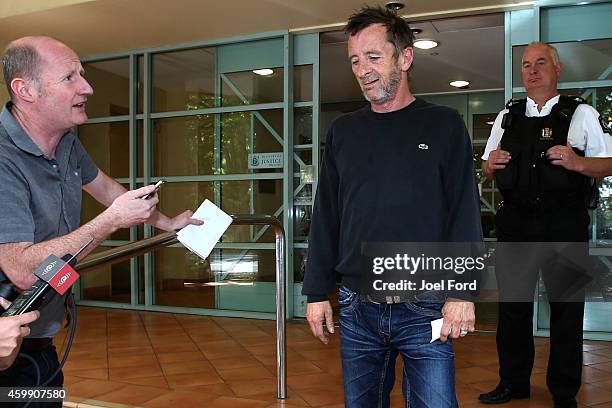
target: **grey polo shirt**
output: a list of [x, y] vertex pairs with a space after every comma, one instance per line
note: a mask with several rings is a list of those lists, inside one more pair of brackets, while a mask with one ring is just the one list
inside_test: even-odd
[[[10, 110], [12, 105], [9, 101], [0, 114], [0, 199], [2, 203], [0, 210], [0, 243], [30, 242], [37, 243], [64, 235], [78, 228], [80, 224], [82, 186], [94, 180], [98, 173], [98, 169], [89, 156], [76, 136], [71, 132], [65, 134], [57, 145], [55, 158], [47, 158], [14, 118]], [[64, 298], [56, 294], [48, 295], [40, 310], [42, 315], [38, 320], [30, 325], [32, 338], [45, 337], [53, 337], [59, 329], [64, 316]], [[60, 257], [66, 254], [54, 254]]]

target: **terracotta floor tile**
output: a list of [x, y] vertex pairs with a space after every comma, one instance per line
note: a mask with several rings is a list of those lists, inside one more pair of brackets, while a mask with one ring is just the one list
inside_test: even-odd
[[88, 379], [73, 385], [69, 385], [69, 394], [72, 395], [85, 398], [93, 398], [99, 395], [104, 395], [109, 392], [117, 390], [126, 386], [126, 384], [117, 382], [106, 381], [100, 380]]
[[344, 400], [343, 393], [335, 389], [325, 388], [311, 388], [307, 389], [297, 390], [296, 393], [306, 401], [310, 406], [317, 407], [326, 405], [341, 404]]
[[232, 397], [236, 396], [230, 387], [228, 383], [224, 382], [213, 384], [208, 385], [182, 386], [176, 390], [183, 390], [187, 391], [200, 392], [206, 395], [221, 396], [228, 396]]
[[207, 408], [262, 408], [269, 404], [265, 401], [227, 397], [223, 396], [225, 397], [220, 397], [210, 402]]
[[585, 351], [589, 351], [605, 349], [609, 349], [610, 345], [606, 342], [602, 341], [585, 341], [583, 345], [583, 350]]
[[252, 367], [248, 367], [235, 369], [222, 370], [218, 370], [219, 374], [224, 380], [229, 382], [234, 381], [249, 380], [271, 378], [275, 376], [263, 366], [256, 366]]
[[193, 343], [188, 335], [186, 334], [171, 336], [161, 336], [157, 338], [150, 338], [150, 342], [154, 348], [159, 346], [174, 345], [178, 345], [186, 343]]
[[168, 390], [152, 387], [141, 386], [133, 385], [128, 385], [120, 389], [111, 392], [104, 395], [104, 401], [113, 402], [124, 404], [141, 405], [146, 402], [161, 395], [166, 394]]
[[276, 378], [269, 378], [265, 379], [257, 380], [252, 379], [240, 381], [233, 381], [228, 383], [230, 387], [236, 396], [241, 397], [267, 392], [276, 393], [277, 387], [277, 382]]
[[109, 356], [109, 365], [110, 369], [115, 368], [127, 367], [144, 366], [155, 365], [157, 362], [157, 357], [153, 354], [144, 354], [130, 355], [126, 354], [116, 355], [112, 352]]
[[476, 383], [484, 381], [492, 377], [495, 377], [495, 373], [490, 370], [480, 367], [470, 367], [466, 368], [456, 369], [456, 378], [457, 382], [466, 383], [464, 384]]
[[342, 377], [335, 376], [325, 373], [318, 373], [316, 374], [310, 374], [302, 375], [288, 376], [287, 382], [290, 387], [297, 390], [302, 389], [314, 388], [324, 384], [338, 389], [342, 389]]
[[594, 367], [596, 365], [592, 365], [588, 366], [584, 366], [582, 372], [582, 379], [584, 383], [588, 383], [600, 381], [604, 381], [610, 379], [610, 373], [606, 371], [600, 370]]
[[109, 373], [108, 369], [93, 369], [91, 370], [76, 370], [70, 372], [71, 375], [88, 379], [92, 379], [109, 380]]
[[104, 369], [108, 368], [108, 362], [106, 356], [101, 358], [90, 358], [86, 359], [82, 358], [69, 358], [66, 363], [63, 369], [64, 373], [72, 373], [76, 371], [87, 370]]
[[91, 355], [96, 355], [97, 358], [99, 353], [105, 353], [107, 349], [107, 344], [102, 342], [98, 343], [73, 344], [71, 350], [71, 356], [89, 353]]
[[223, 379], [214, 370], [209, 372], [199, 373], [196, 375], [190, 373], [182, 374], [166, 375], [166, 378], [170, 387], [173, 388], [186, 387], [190, 387], [202, 385], [207, 385], [223, 383]]
[[327, 348], [329, 349], [322, 350], [300, 351], [296, 351], [306, 359], [309, 360], [335, 359], [340, 358], [339, 350], [336, 348]]
[[[309, 361], [301, 360], [293, 360], [291, 363], [287, 362], [287, 371], [288, 375], [302, 374], [319, 373], [323, 371], [321, 368]], [[272, 371], [272, 372], [276, 372], [277, 369], [275, 361], [274, 364], [268, 366], [268, 369]]]
[[608, 389], [604, 389], [593, 384], [583, 384], [576, 398], [577, 401], [587, 406], [592, 405], [604, 403], [612, 402], [612, 390]]
[[211, 364], [218, 370], [223, 370], [240, 368], [247, 367], [260, 366], [262, 365], [260, 361], [248, 353], [244, 353], [243, 355], [235, 356], [227, 358], [223, 358], [211, 360]]
[[276, 341], [276, 337], [271, 336], [267, 335], [254, 337], [238, 338], [237, 340], [241, 345], [245, 346], [252, 346], [267, 345], [274, 348]]
[[200, 351], [192, 351], [190, 352], [186, 352], [164, 353], [158, 353], [157, 356], [158, 361], [162, 364], [166, 363], [170, 363], [186, 361], [192, 361], [203, 360], [205, 359], [203, 355]]
[[[269, 391], [247, 396], [250, 399], [266, 401], [269, 404], [274, 404], [271, 406], [280, 407], [309, 407], [310, 405], [302, 398], [295, 393], [288, 394], [288, 398], [283, 400], [278, 400], [276, 390], [272, 392]], [[268, 405], [264, 405], [267, 407]]]
[[111, 356], [117, 356], [130, 355], [128, 356], [155, 354], [152, 346], [148, 345], [141, 345], [139, 346], [115, 347], [109, 346], [108, 354]]
[[607, 362], [603, 362], [599, 363], [591, 364], [590, 367], [595, 368], [595, 369], [605, 371], [611, 374], [610, 378], [612, 378], [612, 360]]
[[200, 408], [208, 405], [208, 403], [219, 397], [215, 395], [206, 395], [199, 392], [187, 391], [172, 391], [155, 398], [143, 404], [144, 407], [149, 408], [166, 408], [170, 407], [191, 408]]
[[153, 344], [153, 348], [156, 353], [164, 353], [179, 352], [198, 351], [198, 346], [194, 343], [190, 341], [185, 340], [184, 342], [178, 343], [170, 343], [161, 345], [157, 345]]
[[88, 380], [87, 379], [80, 377], [64, 374], [64, 385], [66, 386], [70, 386], [78, 383], [84, 381]]
[[138, 385], [148, 386], [160, 388], [164, 388], [169, 389], [168, 383], [165, 377], [160, 375], [161, 376], [130, 378], [122, 379], [121, 382], [129, 384]]
[[158, 363], [157, 362], [144, 366], [126, 367], [110, 368], [109, 371], [110, 380], [115, 381], [120, 381], [123, 379], [150, 377], [160, 376], [163, 375], [162, 371]]
[[584, 352], [583, 355], [583, 364], [587, 365], [603, 363], [612, 361], [612, 354], [608, 355], [608, 356], [596, 353], [597, 352]]
[[166, 363], [162, 363], [161, 366], [164, 374], [167, 375], [179, 374], [192, 373], [195, 375], [202, 372], [208, 372], [214, 370], [214, 369], [210, 362], [206, 360], [201, 359], [199, 360], [178, 362]]

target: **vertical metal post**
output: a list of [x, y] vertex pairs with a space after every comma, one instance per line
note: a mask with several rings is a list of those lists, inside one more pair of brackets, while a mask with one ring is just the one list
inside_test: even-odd
[[285, 237], [282, 229], [278, 225], [275, 229], [276, 241], [276, 305], [277, 309], [276, 313], [277, 335], [277, 399], [287, 399], [286, 358], [286, 302], [285, 261]]

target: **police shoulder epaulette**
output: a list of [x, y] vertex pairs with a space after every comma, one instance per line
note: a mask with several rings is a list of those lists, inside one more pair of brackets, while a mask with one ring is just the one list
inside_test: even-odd
[[522, 98], [518, 99], [512, 98], [505, 104], [506, 109], [510, 109], [511, 107], [519, 104], [526, 103], [526, 98]]
[[571, 102], [573, 102], [579, 105], [580, 104], [587, 104], [588, 102], [583, 98], [579, 96], [571, 95], [561, 95], [561, 98]]

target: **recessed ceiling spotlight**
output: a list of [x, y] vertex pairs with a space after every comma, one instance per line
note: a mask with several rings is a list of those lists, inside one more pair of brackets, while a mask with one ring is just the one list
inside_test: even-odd
[[452, 87], [463, 88], [467, 87], [471, 84], [470, 83], [469, 81], [461, 80], [450, 81], [449, 85], [454, 86]]
[[258, 69], [251, 71], [254, 73], [261, 76], [269, 76], [273, 74], [275, 72], [271, 69], [265, 68], [267, 69]]
[[578, 2], [577, 5], [581, 6], [582, 5], [586, 5], [590, 3], [587, 1], [580, 1], [582, 2]]
[[494, 123], [494, 121], [487, 121], [486, 124], [492, 126]]
[[415, 41], [413, 45], [417, 48], [426, 50], [434, 48], [438, 46], [439, 44], [437, 41], [433, 40], [424, 39], [420, 39]]
[[414, 35], [418, 35], [418, 34], [422, 33], [423, 30], [419, 28], [411, 28], [411, 30]]
[[385, 6], [389, 9], [396, 12], [404, 8], [406, 6], [400, 1], [388, 1]]

